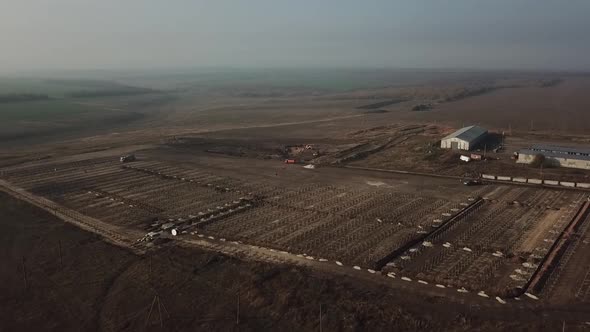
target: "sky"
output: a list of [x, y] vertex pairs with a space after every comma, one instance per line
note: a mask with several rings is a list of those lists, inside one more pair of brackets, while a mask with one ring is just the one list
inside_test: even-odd
[[246, 68], [307, 67], [521, 69], [590, 70], [590, 1], [586, 0], [356, 0], [43, 0], [0, 0], [0, 73], [36, 70], [180, 68], [185, 67], [242, 67]]

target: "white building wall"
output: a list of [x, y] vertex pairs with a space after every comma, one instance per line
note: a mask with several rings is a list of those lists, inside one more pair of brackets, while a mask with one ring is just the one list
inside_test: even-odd
[[524, 163], [528, 164], [532, 163], [533, 160], [535, 156], [533, 155], [520, 153], [518, 156], [517, 163]]
[[470, 145], [467, 141], [456, 138], [450, 138], [441, 141], [441, 148], [445, 148], [450, 149], [452, 148], [452, 145], [455, 141], [458, 145], [458, 149], [463, 150], [468, 150], [470, 149]]
[[[573, 159], [561, 158], [550, 157], [546, 157], [546, 160], [550, 161], [557, 166], [569, 168], [586, 169], [590, 170], [590, 161]], [[518, 155], [517, 163], [524, 163], [529, 164], [533, 162], [535, 155], [529, 154], [522, 154], [522, 153]]]
[[470, 147], [470, 142], [456, 138], [449, 138], [451, 139], [442, 140], [441, 143], [441, 148], [451, 149], [454, 142], [456, 142], [458, 146], [458, 149], [463, 150], [470, 150], [471, 146]]
[[466, 150], [469, 151], [487, 135], [487, 132], [474, 139], [470, 142], [456, 137], [453, 137], [446, 139], [441, 140], [441, 148], [445, 148], [450, 149], [452, 148], [452, 143], [457, 141], [458, 145], [458, 149], [462, 150]]

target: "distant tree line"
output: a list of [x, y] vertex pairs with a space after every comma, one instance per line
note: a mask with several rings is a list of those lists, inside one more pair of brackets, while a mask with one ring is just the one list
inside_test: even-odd
[[455, 101], [471, 97], [476, 96], [482, 95], [505, 87], [480, 87], [476, 88], [467, 88], [460, 91], [453, 95], [446, 98], [445, 101], [448, 102]]
[[541, 80], [540, 84], [538, 85], [541, 87], [552, 87], [557, 85], [563, 82], [562, 81], [561, 79], [553, 79], [551, 80]]
[[48, 79], [44, 81], [45, 83], [66, 86], [80, 87], [95, 88], [107, 88], [115, 86], [119, 86], [120, 84], [110, 81], [101, 80], [79, 79]]
[[5, 103], [22, 102], [31, 101], [46, 100], [50, 99], [48, 95], [42, 94], [17, 93], [12, 93], [10, 94], [0, 94], [0, 103]]
[[412, 109], [412, 111], [428, 111], [432, 110], [433, 106], [430, 104], [418, 104], [420, 105], [415, 105]]
[[158, 92], [155, 90], [144, 88], [121, 88], [119, 89], [95, 90], [79, 91], [73, 92], [68, 95], [69, 97], [78, 98], [92, 98], [99, 97], [120, 96], [137, 95], [154, 93]]
[[375, 103], [370, 104], [357, 107], [357, 109], [362, 109], [366, 110], [377, 109], [391, 105], [404, 102], [408, 100], [409, 99], [403, 98], [399, 98], [397, 99], [393, 99]]

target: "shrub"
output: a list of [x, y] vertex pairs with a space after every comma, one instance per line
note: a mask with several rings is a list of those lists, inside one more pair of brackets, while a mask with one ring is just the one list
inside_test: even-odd
[[536, 154], [533, 160], [530, 164], [530, 166], [534, 168], [538, 168], [545, 165], [546, 158], [545, 157], [543, 154]]

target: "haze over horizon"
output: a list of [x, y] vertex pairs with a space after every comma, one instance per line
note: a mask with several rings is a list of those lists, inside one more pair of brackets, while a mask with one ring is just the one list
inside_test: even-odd
[[5, 47], [0, 55], [0, 74], [39, 70], [132, 69], [199, 67], [233, 67], [256, 68], [281, 67], [440, 68], [590, 70], [590, 40], [589, 1], [573, 1], [521, 0], [476, 1], [458, 0], [452, 2], [400, 1], [375, 0], [370, 3], [349, 0], [301, 1], [272, 0], [238, 1], [178, 1], [172, 4], [152, 0], [134, 1], [47, 0], [39, 1], [5, 0], [0, 6], [0, 40]]

